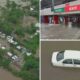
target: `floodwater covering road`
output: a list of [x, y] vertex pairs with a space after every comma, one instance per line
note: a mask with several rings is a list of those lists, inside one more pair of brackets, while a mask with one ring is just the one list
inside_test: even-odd
[[80, 27], [75, 26], [74, 28], [73, 26], [71, 27], [59, 24], [42, 24], [41, 27], [41, 39], [80, 39]]
[[80, 68], [68, 68], [56, 67], [52, 66], [51, 61], [51, 59], [53, 51], [69, 50], [80, 50], [80, 41], [42, 41], [41, 44], [41, 80], [80, 80]]
[[6, 70], [2, 68], [0, 68], [0, 80], [21, 80], [23, 79], [19, 78], [16, 77]]

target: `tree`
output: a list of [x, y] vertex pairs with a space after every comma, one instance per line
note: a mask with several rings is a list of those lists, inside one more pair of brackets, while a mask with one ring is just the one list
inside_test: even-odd
[[8, 69], [9, 68], [10, 60], [8, 59], [3, 59], [2, 64], [3, 67]]
[[24, 80], [39, 80], [39, 60], [35, 58], [32, 56], [29, 57], [25, 56], [25, 62], [20, 73], [20, 75], [23, 79]]
[[24, 65], [23, 66], [23, 70], [27, 70], [25, 71], [32, 69], [37, 69], [39, 67], [38, 60], [34, 59], [36, 58], [31, 57], [26, 60]]
[[34, 55], [36, 53], [36, 49], [38, 49], [39, 45], [39, 34], [36, 35], [32, 38], [28, 40], [25, 40], [23, 44], [27, 49], [31, 50], [31, 51]]
[[25, 35], [25, 31], [24, 28], [20, 27], [17, 27], [15, 31], [15, 33], [19, 36], [23, 37]]

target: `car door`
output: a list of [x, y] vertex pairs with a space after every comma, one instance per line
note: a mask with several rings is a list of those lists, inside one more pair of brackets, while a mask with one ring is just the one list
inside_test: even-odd
[[80, 67], [80, 59], [73, 59], [74, 67]]
[[73, 64], [73, 63], [72, 59], [65, 59], [64, 61], [63, 59], [62, 65], [63, 63], [63, 67], [74, 67]]

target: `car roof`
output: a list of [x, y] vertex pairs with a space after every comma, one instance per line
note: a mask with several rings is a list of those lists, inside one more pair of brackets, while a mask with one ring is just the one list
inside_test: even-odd
[[74, 50], [65, 50], [64, 54], [64, 58], [67, 59], [80, 59], [80, 51]]

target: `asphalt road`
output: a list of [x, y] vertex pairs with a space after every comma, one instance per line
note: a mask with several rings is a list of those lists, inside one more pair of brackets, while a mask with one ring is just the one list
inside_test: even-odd
[[41, 80], [80, 80], [80, 69], [78, 68], [79, 69], [75, 68], [66, 68], [56, 67], [52, 66], [51, 61], [52, 52], [54, 51], [67, 50], [80, 50], [80, 41], [70, 41], [72, 42], [68, 41], [67, 42], [65, 41], [49, 41], [51, 42], [47, 41], [42, 41], [41, 44]]

